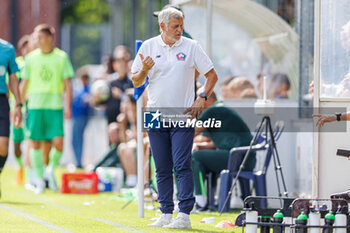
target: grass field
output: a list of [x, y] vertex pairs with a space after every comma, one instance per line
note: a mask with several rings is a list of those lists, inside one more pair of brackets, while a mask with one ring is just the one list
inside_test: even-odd
[[[194, 229], [185, 231], [176, 229], [151, 228], [146, 226], [150, 223], [150, 219], [156, 216], [156, 210], [145, 210], [145, 218], [138, 218], [137, 201], [133, 202], [125, 208], [121, 209], [126, 202], [115, 200], [116, 193], [104, 193], [93, 195], [79, 195], [55, 193], [48, 190], [45, 193], [37, 195], [21, 186], [15, 185], [15, 168], [6, 166], [1, 178], [2, 194], [0, 202], [0, 232], [28, 232], [32, 233], [61, 232], [107, 233], [108, 232], [242, 232], [242, 228], [215, 228], [216, 224], [223, 220], [229, 220], [233, 222], [238, 212], [223, 214], [220, 218], [217, 212], [211, 213], [191, 214], [192, 228]], [[210, 224], [204, 224], [200, 223], [201, 219], [210, 216], [215, 217], [217, 222]], [[59, 172], [63, 172], [62, 168]]]

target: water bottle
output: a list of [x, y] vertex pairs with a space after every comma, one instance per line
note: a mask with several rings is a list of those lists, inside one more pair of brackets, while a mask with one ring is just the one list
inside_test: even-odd
[[[321, 218], [319, 210], [317, 205], [313, 205], [312, 209], [311, 207], [310, 209], [309, 218], [309, 226], [320, 226], [320, 218]], [[320, 228], [318, 227], [311, 227], [310, 229], [310, 233], [320, 233]]]
[[[255, 223], [259, 222], [258, 221], [258, 213], [255, 208], [254, 203], [252, 203], [250, 208], [247, 209], [246, 214], [246, 222]], [[246, 227], [246, 233], [256, 233], [257, 231], [257, 224], [247, 224]]]
[[323, 229], [323, 233], [332, 233], [333, 231], [333, 227], [332, 227], [334, 223], [335, 219], [335, 217], [332, 211], [328, 211], [330, 212], [326, 214], [325, 218], [325, 222], [324, 226], [325, 226]]
[[117, 166], [115, 173], [115, 183], [113, 187], [113, 191], [116, 192], [120, 192], [120, 191], [123, 186], [124, 178], [124, 173], [122, 168], [118, 167]]
[[[284, 216], [282, 212], [280, 211], [282, 210], [277, 210], [273, 216], [273, 223], [275, 223], [282, 224]], [[284, 227], [282, 226], [275, 225], [277, 226], [273, 226], [273, 233], [284, 233]]]
[[[270, 226], [261, 225], [260, 232], [261, 233], [270, 233]], [[264, 223], [270, 223], [270, 216], [261, 216], [261, 222]]]
[[342, 226], [345, 228], [335, 228], [335, 233], [347, 233], [347, 229], [345, 227], [347, 224], [347, 206], [343, 206], [339, 205], [337, 209], [335, 217], [335, 221], [334, 225], [337, 226]]
[[296, 233], [307, 233], [307, 228], [303, 226], [306, 226], [307, 224], [308, 217], [307, 216], [304, 212], [301, 212], [296, 219], [296, 225], [295, 230], [296, 228]]

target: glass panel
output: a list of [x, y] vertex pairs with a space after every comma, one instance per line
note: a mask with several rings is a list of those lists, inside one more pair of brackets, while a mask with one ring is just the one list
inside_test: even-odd
[[321, 0], [321, 40], [320, 49], [321, 59], [320, 63], [321, 67], [320, 94], [320, 98], [339, 98], [350, 97], [350, 72], [349, 68], [350, 60], [350, 16], [349, 12], [350, 8], [350, 0]]
[[[269, 98], [286, 98], [279, 93], [288, 91], [287, 97], [290, 99], [297, 99], [299, 69], [298, 68], [298, 37], [294, 30], [279, 16], [265, 7], [253, 1], [239, 0], [227, 0], [225, 1], [212, 1], [213, 7], [212, 52], [212, 58], [219, 76], [219, 84], [226, 75], [241, 76], [246, 77], [255, 85], [259, 95], [258, 81], [257, 77], [260, 72], [267, 77], [269, 84], [268, 94]], [[200, 43], [206, 49], [206, 1], [194, 1], [182, 7], [185, 14], [185, 25], [186, 31], [190, 32], [192, 37]], [[273, 77], [278, 73], [284, 74], [283, 78], [277, 77]], [[288, 80], [289, 85], [285, 84], [284, 80]]]

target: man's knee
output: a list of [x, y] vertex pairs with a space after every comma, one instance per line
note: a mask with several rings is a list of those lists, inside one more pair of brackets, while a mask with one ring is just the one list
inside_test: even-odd
[[57, 137], [59, 138], [54, 138], [52, 141], [53, 146], [54, 146], [57, 151], [61, 151], [62, 153], [63, 149], [63, 137]]
[[6, 156], [8, 154], [9, 138], [7, 137], [0, 137], [0, 156]]
[[36, 141], [32, 140], [30, 144], [31, 144], [31, 146], [33, 149], [38, 150], [40, 149], [40, 141]]

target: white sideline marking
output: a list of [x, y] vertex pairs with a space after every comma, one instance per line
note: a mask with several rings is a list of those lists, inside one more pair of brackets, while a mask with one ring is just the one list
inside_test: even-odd
[[144, 232], [133, 228], [126, 225], [121, 224], [114, 222], [98, 218], [93, 218], [93, 220], [99, 221], [113, 226], [117, 226], [117, 227], [125, 229], [130, 231], [133, 232], [143, 233]]
[[[75, 212], [78, 210], [73, 209], [62, 204], [53, 203], [45, 198], [41, 197], [40, 198], [36, 197], [38, 196], [21, 193], [21, 195], [24, 195], [31, 198], [43, 203], [50, 205], [54, 207], [70, 211]], [[94, 220], [105, 223], [106, 224], [119, 227], [120, 228], [127, 230], [131, 232], [144, 233], [144, 232], [128, 226], [114, 222], [98, 218], [94, 218], [84, 217], [87, 219]], [[73, 233], [73, 232], [66, 230], [62, 228], [64, 230], [63, 233]], [[5, 205], [1, 204], [0, 203], [0, 208], [4, 208]], [[7, 206], [5, 207], [10, 208], [12, 209], [13, 208]], [[18, 211], [14, 209], [12, 210], [16, 211]], [[44, 221], [39, 219], [38, 219], [40, 221]], [[54, 226], [56, 225], [51, 224]], [[22, 213], [25, 214], [27, 213]], [[50, 224], [52, 223], [47, 223]]]
[[45, 221], [41, 219], [39, 219], [26, 213], [15, 209], [3, 204], [0, 204], [0, 208], [4, 209], [11, 212], [21, 216], [25, 218], [43, 225], [49, 228], [51, 228], [58, 231], [62, 233], [73, 233], [73, 232], [60, 227], [53, 224]]

